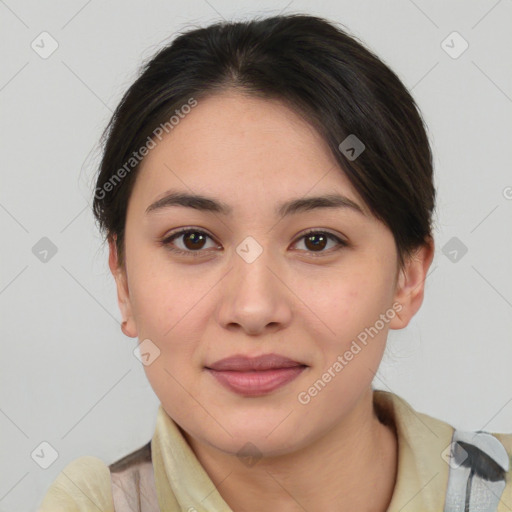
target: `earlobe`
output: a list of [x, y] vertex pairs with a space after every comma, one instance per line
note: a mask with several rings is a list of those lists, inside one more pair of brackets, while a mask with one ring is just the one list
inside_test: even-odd
[[430, 237], [429, 241], [417, 249], [406, 262], [405, 268], [400, 270], [397, 282], [394, 300], [401, 304], [401, 309], [396, 309], [396, 315], [390, 323], [390, 329], [401, 329], [406, 327], [419, 309], [423, 301], [425, 284], [425, 280], [434, 255], [434, 241]]
[[109, 266], [116, 283], [118, 304], [123, 320], [121, 324], [121, 330], [126, 336], [134, 338], [137, 337], [137, 331], [132, 312], [127, 279], [125, 268], [119, 265], [116, 242], [116, 235], [113, 235], [113, 237], [109, 239]]

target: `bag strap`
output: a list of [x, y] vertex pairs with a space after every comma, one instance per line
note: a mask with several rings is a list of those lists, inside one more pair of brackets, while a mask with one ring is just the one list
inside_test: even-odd
[[455, 428], [451, 443], [443, 453], [443, 457], [450, 466], [447, 491], [444, 508], [444, 512], [495, 512], [506, 485], [506, 474], [509, 470], [509, 457], [505, 448], [501, 442], [490, 433], [482, 431], [462, 431]]
[[151, 457], [151, 441], [141, 448], [131, 453], [119, 460], [109, 466], [114, 507], [114, 512], [160, 512], [157, 496], [152, 462]]

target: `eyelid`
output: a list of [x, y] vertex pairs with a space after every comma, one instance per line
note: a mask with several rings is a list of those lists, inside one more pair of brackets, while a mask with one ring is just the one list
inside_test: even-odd
[[162, 239], [163, 240], [167, 240], [172, 237], [178, 235], [183, 234], [190, 231], [199, 232], [197, 233], [205, 234], [211, 238], [214, 239], [216, 238], [203, 228], [200, 228], [192, 225], [190, 226], [185, 226], [178, 228], [177, 228], [166, 233]]
[[348, 243], [339, 235], [330, 231], [329, 229], [323, 228], [309, 228], [297, 234], [297, 238], [301, 238], [310, 234], [324, 234], [329, 235], [335, 238], [336, 238], [342, 242]]

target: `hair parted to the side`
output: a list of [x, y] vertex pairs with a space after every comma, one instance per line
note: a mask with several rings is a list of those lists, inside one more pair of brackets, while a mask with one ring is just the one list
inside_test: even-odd
[[[319, 17], [300, 14], [292, 14], [235, 22], [219, 22], [203, 28], [195, 28], [181, 34], [159, 51], [144, 65], [138, 78], [125, 93], [103, 134], [103, 152], [93, 202], [94, 215], [106, 239], [115, 239], [120, 265], [124, 265], [124, 236], [127, 207], [137, 174], [138, 162], [133, 162], [128, 170], [125, 165], [141, 147], [155, 139], [155, 129], [165, 123], [185, 105], [220, 91], [232, 89], [264, 98], [279, 99], [312, 125], [325, 140], [352, 185], [375, 217], [383, 222], [393, 234], [398, 254], [398, 267], [403, 268], [405, 259], [432, 237], [432, 217], [435, 206], [432, 155], [425, 125], [415, 101], [395, 73], [357, 39], [335, 24]], [[338, 147], [349, 134], [353, 134], [365, 144], [365, 150], [354, 160], [348, 159]]]

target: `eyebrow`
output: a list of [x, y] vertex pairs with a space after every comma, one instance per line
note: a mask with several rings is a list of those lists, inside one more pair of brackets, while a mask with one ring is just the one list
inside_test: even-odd
[[[352, 200], [345, 196], [337, 194], [326, 194], [328, 195], [293, 199], [276, 206], [275, 214], [282, 217], [307, 211], [318, 209], [350, 209], [366, 216], [366, 214], [361, 206]], [[191, 208], [202, 211], [222, 214], [228, 216], [233, 213], [232, 207], [221, 201], [201, 195], [185, 193], [178, 191], [167, 191], [164, 197], [161, 198], [149, 205], [146, 210], [146, 214], [171, 207], [175, 206], [179, 206]]]

